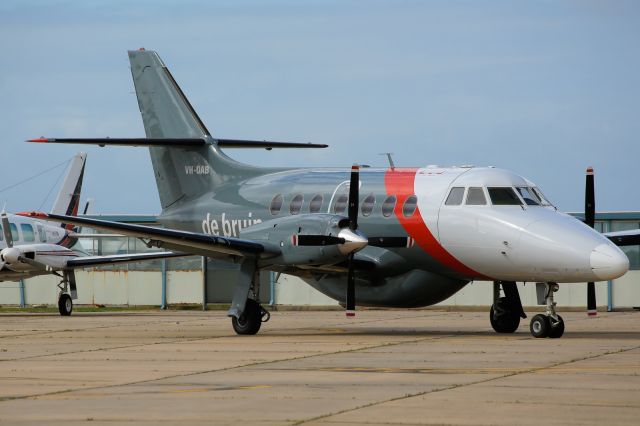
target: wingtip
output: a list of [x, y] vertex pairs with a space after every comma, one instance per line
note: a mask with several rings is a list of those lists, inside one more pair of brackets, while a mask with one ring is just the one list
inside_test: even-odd
[[27, 142], [34, 143], [46, 143], [50, 141], [50, 139], [49, 138], [41, 137], [39, 138], [31, 139], [27, 140]]

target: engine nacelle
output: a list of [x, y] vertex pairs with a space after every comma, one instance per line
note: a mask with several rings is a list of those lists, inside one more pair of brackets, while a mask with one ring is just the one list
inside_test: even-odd
[[23, 256], [23, 251], [16, 247], [9, 248], [5, 248], [0, 251], [0, 259], [8, 265], [19, 263], [19, 257]]
[[327, 214], [305, 214], [278, 218], [257, 224], [242, 230], [240, 236], [259, 242], [281, 253], [271, 260], [275, 263], [289, 265], [319, 265], [336, 263], [345, 259], [345, 244], [330, 244], [322, 246], [298, 246], [296, 237], [302, 235], [316, 235], [340, 237], [340, 233], [345, 229], [347, 219], [342, 216]]

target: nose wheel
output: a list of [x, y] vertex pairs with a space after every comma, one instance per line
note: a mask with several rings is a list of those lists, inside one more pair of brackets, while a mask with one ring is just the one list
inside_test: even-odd
[[563, 318], [557, 314], [555, 308], [556, 304], [554, 301], [553, 294], [558, 291], [559, 286], [555, 283], [537, 283], [537, 290], [540, 295], [544, 295], [546, 306], [546, 312], [543, 314], [537, 314], [531, 319], [530, 326], [530, 331], [533, 337], [540, 338], [559, 338], [563, 335], [565, 328]]

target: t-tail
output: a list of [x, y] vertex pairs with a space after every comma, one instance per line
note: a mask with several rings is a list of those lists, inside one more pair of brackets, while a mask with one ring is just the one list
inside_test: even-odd
[[156, 52], [142, 49], [128, 52], [136, 94], [147, 138], [81, 138], [69, 139], [39, 138], [30, 142], [91, 144], [125, 146], [145, 146], [149, 149], [160, 200], [163, 211], [196, 199], [224, 184], [241, 181], [274, 170], [255, 167], [237, 162], [222, 152], [220, 148], [263, 148], [269, 150], [273, 148], [326, 148], [324, 144], [240, 140], [214, 138], [188, 100], [165, 65]]

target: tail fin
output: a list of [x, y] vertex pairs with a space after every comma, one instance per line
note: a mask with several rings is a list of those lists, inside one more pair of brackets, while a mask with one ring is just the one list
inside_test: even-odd
[[217, 144], [156, 52], [142, 49], [128, 52], [138, 102], [147, 138], [162, 139], [204, 139], [207, 143], [197, 146], [177, 142], [169, 147], [155, 146], [149, 147], [161, 204], [163, 210], [181, 201], [196, 198], [225, 182], [246, 177], [260, 173], [259, 169], [236, 162], [220, 151]]
[[65, 178], [50, 213], [60, 215], [77, 215], [80, 202], [80, 198], [86, 159], [86, 153], [80, 152], [75, 155], [70, 164]]
[[[80, 204], [80, 198], [87, 153], [79, 152], [74, 157], [69, 165], [66, 176], [59, 191], [51, 211], [52, 214], [77, 216]], [[68, 233], [74, 229], [74, 225], [61, 223], [61, 227], [66, 230], [64, 239], [57, 244], [67, 247], [71, 247], [76, 243], [77, 239], [70, 236]]]

